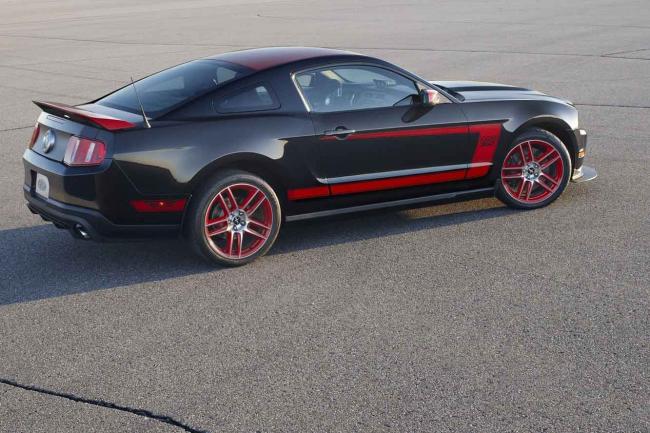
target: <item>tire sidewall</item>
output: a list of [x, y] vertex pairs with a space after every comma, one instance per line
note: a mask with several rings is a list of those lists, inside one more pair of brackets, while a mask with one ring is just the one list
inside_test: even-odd
[[[262, 179], [248, 172], [229, 170], [213, 177], [205, 183], [195, 196], [196, 200], [192, 200], [188, 214], [188, 224], [186, 232], [187, 239], [198, 253], [211, 262], [227, 266], [240, 266], [246, 264], [267, 253], [274, 243], [279, 233], [282, 215], [280, 202], [273, 188]], [[273, 221], [270, 234], [264, 245], [256, 252], [242, 259], [233, 259], [221, 255], [212, 248], [204, 230], [204, 220], [207, 208], [218, 193], [228, 186], [236, 183], [246, 183], [251, 184], [263, 191], [269, 199], [273, 215]]]
[[[499, 177], [497, 180], [496, 196], [508, 206], [520, 209], [536, 209], [546, 206], [554, 201], [561, 195], [568, 184], [572, 173], [572, 168], [571, 159], [567, 148], [561, 140], [556, 136], [548, 131], [537, 128], [532, 128], [517, 136], [505, 150], [503, 159], [498, 169]], [[545, 199], [536, 203], [527, 203], [519, 201], [510, 195], [506, 190], [501, 179], [501, 170], [510, 151], [515, 147], [521, 143], [530, 140], [539, 140], [544, 141], [550, 144], [560, 153], [565, 169], [559, 187], [555, 192]]]

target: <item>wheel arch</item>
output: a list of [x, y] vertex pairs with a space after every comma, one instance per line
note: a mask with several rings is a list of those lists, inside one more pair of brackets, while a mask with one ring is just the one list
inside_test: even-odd
[[277, 193], [279, 198], [283, 196], [286, 189], [285, 182], [275, 162], [268, 157], [253, 153], [238, 153], [228, 155], [213, 161], [204, 167], [194, 176], [190, 182], [190, 188], [193, 192], [207, 180], [218, 172], [227, 169], [240, 170], [245, 171], [260, 177], [270, 184]]
[[[254, 153], [237, 153], [228, 155], [213, 161], [204, 167], [194, 176], [190, 182], [190, 203], [196, 194], [197, 190], [203, 186], [206, 182], [220, 171], [227, 170], [239, 170], [247, 172], [260, 177], [270, 185], [276, 193], [282, 210], [283, 218], [286, 205], [286, 185], [284, 180], [276, 163], [270, 158]], [[183, 218], [183, 226], [185, 226], [185, 215]]]
[[516, 129], [513, 133], [513, 138], [515, 138], [525, 131], [531, 128], [537, 128], [545, 130], [557, 136], [565, 145], [570, 156], [572, 166], [575, 166], [575, 160], [577, 149], [577, 144], [575, 141], [575, 136], [572, 132], [572, 129], [566, 121], [558, 117], [550, 116], [539, 116], [528, 120], [516, 128]]

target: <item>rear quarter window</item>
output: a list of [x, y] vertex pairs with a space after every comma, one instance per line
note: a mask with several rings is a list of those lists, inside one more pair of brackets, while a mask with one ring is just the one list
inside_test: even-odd
[[[181, 106], [194, 99], [210, 93], [225, 84], [249, 75], [252, 71], [237, 65], [215, 60], [204, 59], [189, 62], [160, 72], [140, 80], [135, 83], [139, 95], [147, 116], [155, 118]], [[140, 113], [140, 107], [133, 86], [129, 85], [96, 101], [97, 104], [134, 113]]]
[[217, 112], [222, 113], [235, 113], [261, 111], [276, 109], [280, 107], [279, 101], [270, 87], [266, 84], [258, 84], [235, 90], [222, 96], [215, 98], [214, 105]]

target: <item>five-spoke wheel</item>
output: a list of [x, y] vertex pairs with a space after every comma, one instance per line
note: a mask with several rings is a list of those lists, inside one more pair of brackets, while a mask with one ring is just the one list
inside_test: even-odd
[[271, 204], [266, 194], [255, 185], [244, 183], [237, 183], [226, 187], [217, 193], [206, 210], [205, 219], [205, 234], [212, 248], [225, 257], [233, 259], [240, 259], [248, 257], [258, 251], [268, 239], [271, 233], [273, 224], [273, 212]]
[[190, 221], [191, 225], [188, 229], [191, 241], [196, 244], [203, 255], [218, 263], [232, 266], [245, 264], [268, 251], [278, 234], [281, 218], [279, 201], [273, 189], [262, 179], [249, 173], [237, 171], [228, 171], [207, 183], [203, 190], [198, 193], [197, 199], [192, 202]]
[[567, 150], [559, 139], [546, 131], [538, 129], [532, 129], [515, 140], [508, 150], [501, 166], [500, 187], [497, 191], [497, 195], [507, 204], [520, 208], [532, 208], [544, 206], [559, 196], [567, 183], [571, 166]]

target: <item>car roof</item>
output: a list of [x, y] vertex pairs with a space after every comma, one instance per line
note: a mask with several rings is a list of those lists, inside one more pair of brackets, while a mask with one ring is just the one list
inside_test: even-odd
[[304, 60], [336, 56], [356, 56], [363, 57], [356, 53], [337, 49], [310, 47], [268, 47], [229, 52], [209, 57], [207, 58], [212, 59], [225, 61], [243, 66], [256, 71], [260, 71], [282, 65]]

